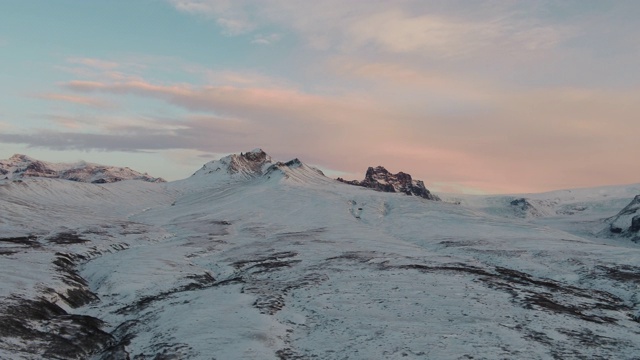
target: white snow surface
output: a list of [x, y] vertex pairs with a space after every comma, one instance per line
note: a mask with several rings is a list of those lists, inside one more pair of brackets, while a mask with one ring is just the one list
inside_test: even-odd
[[[207, 164], [190, 178], [166, 184], [130, 181], [99, 185], [40, 178], [0, 184], [0, 359], [78, 358], [113, 359], [263, 359], [636, 359], [640, 353], [640, 298], [640, 247], [630, 240], [604, 234], [608, 221], [640, 193], [640, 185], [507, 196], [474, 196], [444, 195], [442, 203], [400, 194], [378, 192], [333, 181], [298, 160], [276, 164], [258, 148], [248, 158], [236, 154]], [[65, 314], [47, 317], [15, 312], [22, 303], [43, 299], [60, 307]], [[104, 341], [98, 343], [79, 319], [99, 319]], [[82, 289], [95, 297], [81, 305], [66, 300], [74, 289]], [[60, 258], [73, 260], [71, 268], [60, 267]], [[512, 201], [526, 198], [527, 207]]]

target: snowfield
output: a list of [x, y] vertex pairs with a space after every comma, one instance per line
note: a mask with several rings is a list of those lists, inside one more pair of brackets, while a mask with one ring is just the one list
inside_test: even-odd
[[467, 196], [440, 194], [442, 202], [394, 193], [383, 193], [334, 181], [298, 160], [276, 164], [258, 150], [209, 163], [188, 179], [164, 184], [131, 180], [108, 184], [87, 184], [58, 179], [38, 178], [0, 182], [0, 359], [548, 359], [640, 359], [640, 247], [630, 238], [608, 231], [617, 214], [640, 193], [640, 185], [509, 196]]

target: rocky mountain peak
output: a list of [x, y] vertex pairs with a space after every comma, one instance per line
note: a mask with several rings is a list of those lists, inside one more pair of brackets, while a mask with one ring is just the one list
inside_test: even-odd
[[261, 149], [257, 148], [249, 152], [239, 154], [247, 160], [247, 161], [260, 162], [271, 161], [271, 157], [265, 152]]
[[207, 163], [190, 178], [191, 184], [224, 184], [232, 182], [252, 181], [258, 179], [274, 181], [274, 180], [310, 184], [322, 182], [331, 182], [321, 171], [304, 163], [300, 159], [296, 158], [286, 162], [275, 161], [265, 152], [261, 149], [255, 149], [248, 152], [228, 155], [218, 160], [211, 161]]
[[285, 165], [291, 168], [294, 168], [302, 166], [303, 164], [298, 158], [294, 158], [294, 159], [289, 161], [285, 163]]
[[228, 169], [230, 173], [237, 173], [241, 172], [249, 174], [253, 174], [257, 175], [262, 174], [263, 166], [266, 164], [271, 162], [271, 157], [267, 155], [264, 151], [258, 149], [250, 152], [230, 155], [229, 162], [229, 167]]
[[235, 178], [251, 178], [261, 176], [264, 172], [272, 163], [271, 157], [261, 149], [255, 149], [245, 153], [228, 155], [218, 160], [211, 161], [207, 163], [193, 175], [195, 176], [213, 174], [225, 176], [231, 176]]
[[26, 155], [20, 154], [15, 154], [8, 159], [10, 161], [23, 161], [34, 160], [32, 159]]
[[423, 181], [419, 180], [413, 180], [411, 175], [403, 172], [395, 174], [392, 173], [382, 166], [369, 167], [366, 172], [364, 180], [360, 181], [355, 180], [349, 181], [339, 178], [337, 180], [348, 184], [365, 187], [384, 192], [397, 192], [420, 197], [431, 200], [440, 201], [439, 197], [431, 193], [425, 186]]

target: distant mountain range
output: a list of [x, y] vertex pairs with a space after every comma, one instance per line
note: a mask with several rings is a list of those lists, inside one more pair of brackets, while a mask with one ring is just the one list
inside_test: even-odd
[[29, 177], [33, 177], [56, 178], [80, 182], [95, 183], [110, 183], [125, 180], [138, 180], [150, 182], [166, 182], [161, 178], [156, 178], [152, 177], [147, 174], [143, 174], [128, 168], [101, 165], [83, 162], [67, 164], [51, 163], [34, 159], [25, 155], [17, 154], [6, 160], [0, 160], [0, 180], [17, 180]]

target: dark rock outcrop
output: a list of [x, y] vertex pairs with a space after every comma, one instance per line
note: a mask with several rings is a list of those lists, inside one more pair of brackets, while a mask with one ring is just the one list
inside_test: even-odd
[[517, 198], [510, 201], [509, 204], [514, 213], [515, 216], [523, 218], [534, 217], [540, 217], [544, 216], [544, 213], [536, 207], [533, 200], [526, 198]]
[[257, 149], [250, 152], [242, 153], [240, 155], [232, 156], [229, 166], [229, 172], [234, 173], [244, 171], [257, 174], [262, 174], [264, 164], [271, 161], [271, 159], [262, 149]]
[[632, 218], [632, 222], [630, 228], [629, 226], [629, 231], [632, 232], [640, 232], [640, 215], [637, 215]]
[[608, 228], [609, 233], [631, 238], [632, 241], [636, 242], [640, 241], [640, 195], [636, 195], [631, 202], [616, 215], [608, 220], [609, 225]]
[[374, 167], [369, 167], [365, 175], [365, 179], [361, 181], [353, 180], [349, 181], [339, 178], [337, 180], [344, 183], [373, 189], [377, 191], [388, 192], [394, 192], [403, 193], [407, 195], [421, 197], [429, 200], [440, 201], [440, 198], [430, 192], [425, 186], [423, 181], [419, 180], [413, 180], [410, 174], [400, 172], [394, 175], [381, 166]]

